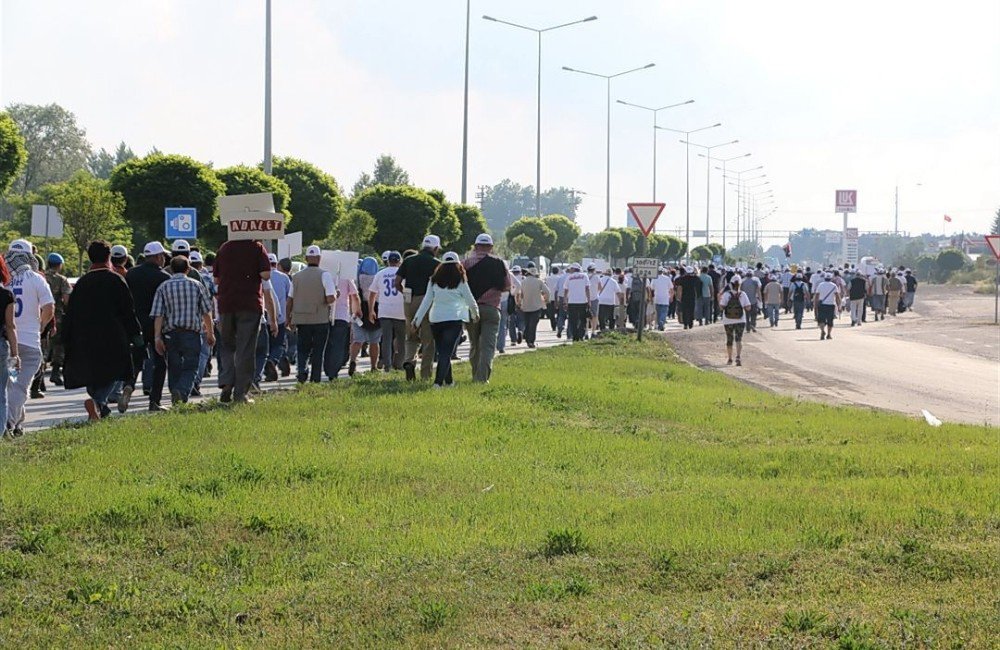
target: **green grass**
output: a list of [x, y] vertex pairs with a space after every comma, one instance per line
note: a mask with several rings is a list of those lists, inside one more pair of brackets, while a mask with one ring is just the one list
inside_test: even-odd
[[114, 420], [97, 426], [54, 430], [0, 446], [0, 647], [205, 646], [562, 646], [990, 647], [1000, 635], [996, 598], [1000, 533], [997, 430], [951, 424], [938, 428], [890, 414], [804, 403], [767, 394], [677, 361], [666, 344], [615, 339], [502, 359], [490, 386], [471, 385], [463, 366], [454, 390], [432, 391], [394, 379], [364, 377], [263, 399], [256, 406]]

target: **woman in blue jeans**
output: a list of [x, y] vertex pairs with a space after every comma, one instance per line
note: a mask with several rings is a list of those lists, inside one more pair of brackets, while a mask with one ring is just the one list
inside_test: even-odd
[[[14, 368], [20, 368], [20, 360], [17, 355], [17, 343], [15, 319], [15, 299], [12, 291], [0, 285], [0, 310], [3, 314], [2, 337], [0, 337], [0, 423], [4, 424], [5, 430], [7, 419], [7, 387], [9, 376], [9, 363], [11, 351], [14, 350]], [[10, 281], [10, 274], [4, 260], [0, 256], [0, 284], [7, 285]], [[0, 439], [7, 433], [7, 431], [0, 431]]]
[[[418, 330], [425, 316], [430, 319], [431, 328], [437, 350], [453, 350], [461, 336], [464, 323], [479, 320], [479, 311], [476, 301], [467, 283], [465, 269], [460, 263], [459, 257], [454, 251], [445, 254], [430, 280], [425, 296], [410, 326]], [[451, 366], [451, 358], [449, 354], [439, 354], [434, 383], [434, 389], [453, 385]]]

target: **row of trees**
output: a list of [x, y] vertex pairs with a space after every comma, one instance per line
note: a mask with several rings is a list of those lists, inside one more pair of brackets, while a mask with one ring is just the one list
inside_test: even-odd
[[627, 260], [635, 256], [652, 257], [666, 261], [673, 261], [682, 258], [687, 252], [687, 244], [682, 240], [673, 236], [653, 233], [645, 239], [637, 228], [624, 227], [607, 229], [603, 231], [581, 237], [579, 252], [587, 256], [601, 256], [611, 260]]

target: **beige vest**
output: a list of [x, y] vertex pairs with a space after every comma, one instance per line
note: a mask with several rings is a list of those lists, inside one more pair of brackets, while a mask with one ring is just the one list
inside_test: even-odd
[[293, 323], [297, 325], [330, 324], [330, 307], [327, 303], [322, 281], [323, 270], [318, 267], [309, 266], [292, 276], [293, 288], [293, 306], [292, 313]]

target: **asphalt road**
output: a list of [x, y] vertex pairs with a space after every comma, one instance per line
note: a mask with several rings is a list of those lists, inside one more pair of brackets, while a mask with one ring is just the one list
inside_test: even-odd
[[[85, 390], [79, 389], [69, 391], [49, 384], [45, 399], [29, 400], [27, 407], [27, 420], [24, 428], [27, 433], [51, 427], [66, 422], [75, 422], [87, 420], [83, 405], [87, 397]], [[565, 343], [565, 338], [557, 338], [551, 330], [547, 321], [541, 321], [538, 328], [537, 347], [541, 349]], [[148, 400], [137, 387], [129, 408], [129, 414], [148, 412]], [[219, 392], [214, 376], [204, 380], [202, 386], [203, 398], [193, 398], [193, 402], [218, 397]], [[293, 366], [293, 376], [274, 382], [266, 382], [261, 386], [265, 391], [293, 389], [295, 385]], [[527, 344], [513, 345], [507, 344], [506, 355], [523, 353], [529, 351]], [[358, 359], [358, 373], [367, 371], [369, 367], [368, 358]], [[459, 348], [459, 355], [464, 361], [468, 356], [468, 343], [463, 343]], [[164, 405], [169, 403], [169, 394], [165, 389]], [[120, 417], [112, 404], [113, 417]], [[346, 378], [346, 367], [341, 374], [341, 378]]]
[[815, 321], [810, 321], [808, 312], [802, 330], [795, 330], [791, 315], [782, 314], [777, 328], [769, 328], [762, 317], [758, 322], [758, 332], [745, 335], [742, 368], [726, 366], [725, 335], [719, 325], [700, 327], [688, 332], [672, 330], [666, 334], [682, 356], [699, 367], [720, 371], [752, 384], [789, 396], [838, 404], [851, 404], [895, 411], [919, 418], [923, 408], [945, 422], [1000, 426], [1000, 328], [993, 325], [993, 296], [975, 295], [969, 287], [924, 286], [918, 291], [914, 310], [879, 323], [870, 322], [853, 329], [846, 313], [835, 323], [833, 341], [820, 341]]

